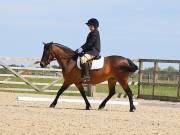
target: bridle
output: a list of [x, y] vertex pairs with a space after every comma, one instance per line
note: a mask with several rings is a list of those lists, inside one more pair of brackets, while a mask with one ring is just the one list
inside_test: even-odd
[[[49, 45], [49, 49], [44, 50], [45, 52], [44, 51], [45, 55], [46, 55], [44, 60], [42, 61], [46, 64], [49, 65], [51, 61], [52, 61], [56, 60], [52, 52], [52, 47], [53, 46]], [[44, 55], [44, 54], [43, 53], [43, 55]]]

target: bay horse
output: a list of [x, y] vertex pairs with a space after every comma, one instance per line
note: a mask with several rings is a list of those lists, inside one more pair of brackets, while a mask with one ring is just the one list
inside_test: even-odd
[[[40, 66], [43, 68], [47, 66], [51, 61], [56, 60], [57, 60], [58, 64], [62, 67], [62, 72], [64, 80], [62, 87], [59, 90], [56, 96], [56, 97], [50, 106], [50, 107], [54, 108], [56, 106], [58, 99], [63, 92], [72, 84], [76, 84], [75, 85], [79, 90], [86, 104], [86, 110], [89, 110], [91, 106], [85, 94], [85, 89], [84, 91], [83, 85], [81, 81], [81, 72], [79, 68], [77, 66], [77, 56], [76, 52], [69, 48], [63, 45], [56, 43], [51, 42], [49, 43], [43, 43], [44, 45], [44, 49], [42, 57], [40, 62]], [[133, 103], [132, 91], [128, 85], [128, 81], [129, 73], [131, 73], [135, 72], [138, 68], [130, 59], [122, 57], [123, 56], [109, 56], [104, 58], [104, 64], [102, 68], [101, 69], [93, 70], [90, 71], [90, 81], [86, 82], [88, 84], [97, 84], [103, 82], [107, 80], [108, 81], [109, 93], [105, 100], [100, 104], [99, 109], [103, 109], [105, 106], [107, 102], [115, 93], [115, 88], [117, 81], [120, 84], [128, 96], [130, 105], [130, 110], [128, 111], [132, 112], [136, 109]]]

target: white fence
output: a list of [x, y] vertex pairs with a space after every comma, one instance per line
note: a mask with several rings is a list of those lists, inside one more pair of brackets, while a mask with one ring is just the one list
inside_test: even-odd
[[[29, 65], [31, 66], [23, 67], [10, 67], [5, 64], [6, 63], [1, 62], [2, 61], [6, 61], [4, 62], [10, 61], [17, 62], [17, 61], [22, 63], [23, 62], [27, 62], [34, 63], [37, 61], [39, 61], [39, 59], [34, 58], [30, 58], [10, 57], [1, 57], [0, 55], [0, 71], [2, 71], [2, 69], [4, 69], [8, 72], [2, 73], [0, 73], [0, 90], [7, 91], [20, 91], [31, 92], [35, 90], [39, 92], [57, 92], [61, 85], [62, 87], [62, 82], [61, 80], [63, 79], [62, 74], [62, 70], [60, 69], [55, 69], [51, 67], [47, 68], [38, 68], [37, 65], [33, 64]], [[86, 86], [87, 93], [89, 96], [93, 96], [95, 91], [95, 86], [92, 86], [88, 85], [90, 86]], [[78, 93], [80, 92], [76, 89], [77, 90], [68, 90], [64, 92], [66, 93]], [[36, 80], [38, 79], [42, 80], [39, 82], [35, 82], [29, 80]], [[47, 80], [47, 79], [51, 81], [45, 82], [41, 81], [44, 79]], [[107, 84], [107, 82], [104, 82], [100, 84]], [[71, 85], [71, 89], [73, 89], [74, 85]], [[132, 84], [132, 80], [128, 83], [131, 84]], [[133, 84], [137, 85], [137, 81]], [[56, 87], [56, 89], [50, 89], [54, 87]], [[52, 74], [47, 74], [47, 73], [51, 73]], [[15, 87], [18, 86], [20, 87]], [[28, 85], [28, 89], [27, 87]]]
[[[0, 90], [5, 91], [26, 91], [31, 92], [35, 90], [39, 92], [55, 92], [55, 94], [62, 84], [58, 82], [63, 79], [62, 76], [62, 71], [61, 69], [47, 68], [42, 68], [32, 67], [34, 66], [33, 64], [29, 67], [12, 67], [8, 66], [4, 63], [1, 60], [6, 61], [18, 61], [22, 62], [23, 61], [27, 62], [27, 61], [32, 63], [33, 62], [38, 61], [38, 59], [26, 58], [2, 57], [0, 55], [0, 70], [1, 70], [0, 77]], [[42, 82], [32, 82], [28, 80], [35, 80], [40, 78]], [[66, 93], [79, 93], [79, 91], [66, 91]], [[43, 72], [54, 73], [50, 75], [47, 75]], [[47, 79], [49, 80], [48, 82], [44, 82], [42, 81], [43, 79]], [[49, 89], [53, 87], [57, 87], [55, 91], [55, 89]], [[33, 72], [37, 73], [38, 71], [38, 76], [37, 74], [33, 74]], [[5, 69], [3, 74], [2, 71], [3, 69]], [[73, 87], [74, 87], [74, 85], [70, 86]], [[27, 85], [29, 86], [27, 89]], [[18, 87], [15, 86], [20, 86]]]

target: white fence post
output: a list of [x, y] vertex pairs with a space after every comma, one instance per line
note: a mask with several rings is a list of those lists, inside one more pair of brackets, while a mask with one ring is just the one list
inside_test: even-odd
[[95, 85], [87, 85], [87, 93], [86, 91], [87, 95], [87, 96], [92, 97], [95, 95], [96, 87]]

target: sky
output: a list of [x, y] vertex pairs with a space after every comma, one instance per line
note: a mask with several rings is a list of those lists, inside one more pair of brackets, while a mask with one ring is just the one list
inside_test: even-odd
[[85, 24], [87, 20], [93, 17], [98, 19], [100, 23], [101, 46], [102, 48], [101, 53], [103, 56], [112, 55], [119, 55], [133, 59], [144, 58], [169, 59], [180, 59], [180, 0], [92, 0], [88, 1], [84, 0], [30, 0], [26, 1], [22, 0], [0, 0], [0, 56], [27, 57], [40, 58], [42, 54], [43, 48], [42, 42], [51, 42], [51, 41], [63, 44], [75, 50], [81, 46], [85, 42], [88, 32], [88, 28]]

